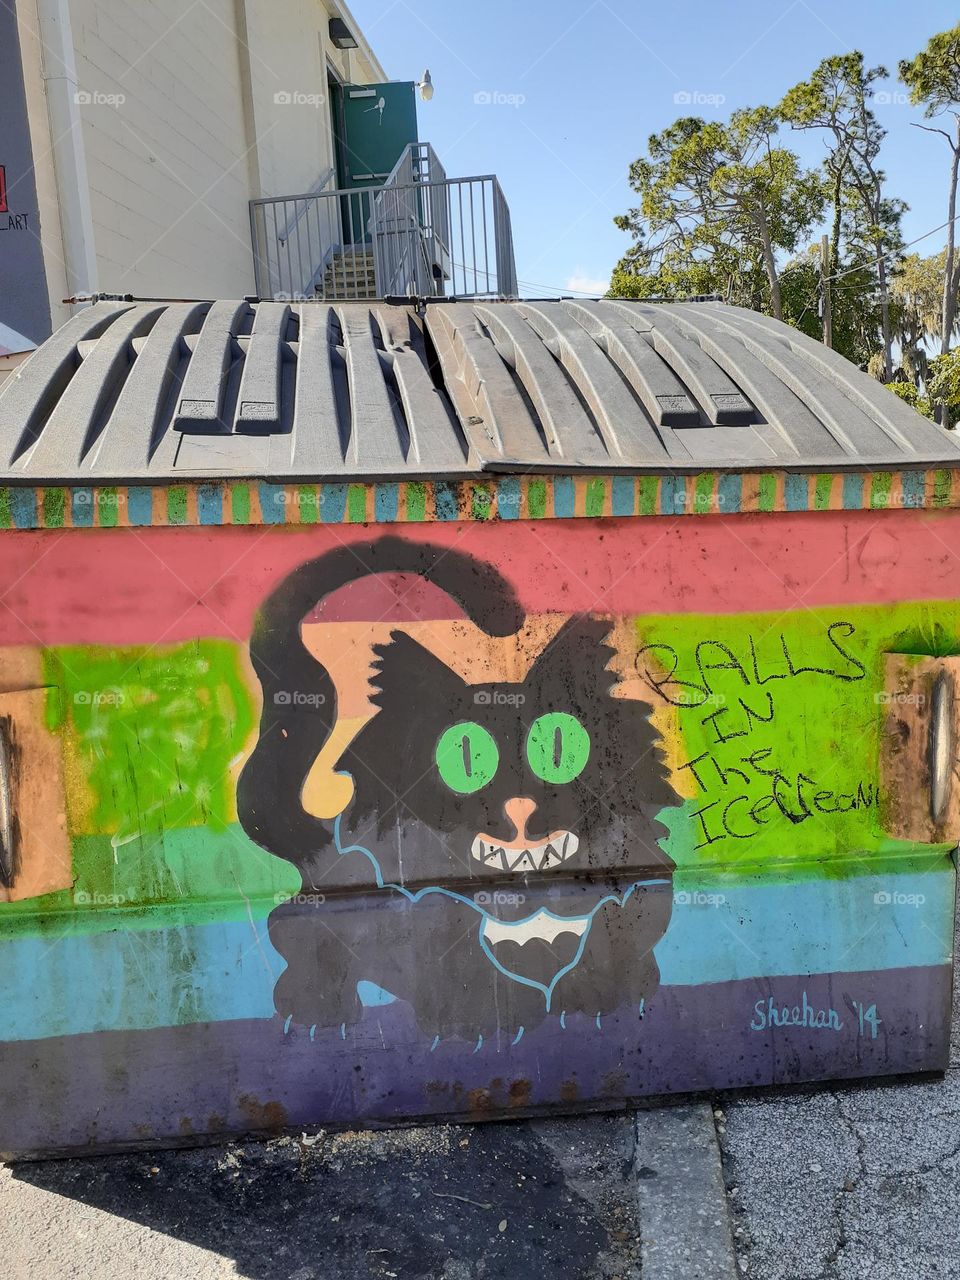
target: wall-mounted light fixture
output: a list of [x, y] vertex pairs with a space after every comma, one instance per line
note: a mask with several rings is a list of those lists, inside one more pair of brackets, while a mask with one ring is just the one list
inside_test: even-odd
[[426, 102], [430, 101], [434, 95], [434, 89], [430, 74], [429, 69], [425, 69], [421, 81], [417, 83], [417, 89], [422, 100]]
[[343, 18], [335, 17], [329, 20], [329, 33], [330, 39], [334, 46], [341, 50], [358, 48], [358, 42]]

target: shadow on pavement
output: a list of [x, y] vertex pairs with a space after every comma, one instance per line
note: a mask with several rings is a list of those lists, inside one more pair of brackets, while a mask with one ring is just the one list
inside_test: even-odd
[[639, 1278], [639, 1231], [633, 1187], [633, 1128], [630, 1116], [614, 1115], [543, 1121], [332, 1134], [208, 1148], [18, 1164], [13, 1178], [135, 1222], [234, 1260], [238, 1274], [256, 1280], [364, 1280], [368, 1277], [459, 1280], [499, 1277], [552, 1280], [555, 1276]]

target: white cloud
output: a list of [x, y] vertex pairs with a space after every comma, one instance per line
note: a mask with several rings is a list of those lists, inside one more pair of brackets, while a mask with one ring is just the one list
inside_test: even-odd
[[566, 289], [572, 292], [580, 292], [590, 294], [604, 294], [609, 288], [609, 277], [603, 278], [592, 276], [585, 271], [578, 268], [566, 281]]

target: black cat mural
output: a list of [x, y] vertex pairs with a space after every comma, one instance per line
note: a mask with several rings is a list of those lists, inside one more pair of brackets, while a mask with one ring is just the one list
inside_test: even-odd
[[425, 1035], [478, 1040], [498, 1032], [517, 1038], [549, 1017], [583, 1013], [594, 1019], [625, 1006], [639, 1012], [660, 981], [653, 950], [671, 916], [673, 864], [657, 843], [664, 830], [656, 815], [679, 800], [669, 783], [646, 703], [614, 695], [617, 678], [609, 669], [611, 619], [571, 615], [516, 682], [467, 683], [436, 654], [399, 628], [377, 651], [371, 700], [377, 708], [335, 765], [353, 778], [354, 797], [341, 816], [328, 823], [308, 814], [300, 801], [305, 778], [337, 721], [337, 691], [329, 672], [304, 648], [301, 621], [324, 597], [362, 576], [387, 572], [419, 575], [450, 595], [488, 636], [513, 637], [525, 621], [511, 585], [495, 568], [447, 548], [386, 537], [334, 551], [300, 567], [265, 601], [251, 640], [251, 659], [265, 694], [259, 740], [238, 781], [238, 815], [250, 838], [301, 871], [304, 892], [271, 913], [270, 939], [288, 964], [274, 991], [277, 1012], [303, 1026], [348, 1027], [361, 1016], [363, 986], [409, 1002]]

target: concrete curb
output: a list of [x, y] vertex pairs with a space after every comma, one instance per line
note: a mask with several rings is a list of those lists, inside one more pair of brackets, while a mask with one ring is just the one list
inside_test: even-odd
[[738, 1271], [712, 1108], [705, 1103], [636, 1112], [635, 1172], [642, 1227], [642, 1273], [646, 1280], [736, 1280]]

